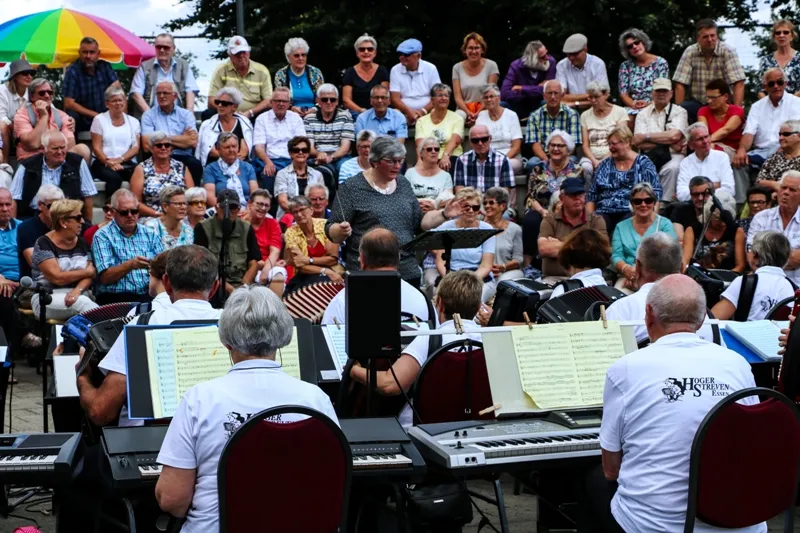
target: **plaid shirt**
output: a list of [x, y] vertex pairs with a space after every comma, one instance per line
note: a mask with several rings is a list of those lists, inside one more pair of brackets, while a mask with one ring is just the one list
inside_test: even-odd
[[[68, 67], [64, 77], [62, 89], [64, 98], [72, 98], [83, 107], [101, 113], [107, 110], [104, 94], [106, 89], [113, 83], [118, 81], [118, 77], [108, 62], [100, 60], [96, 63], [94, 75], [90, 75], [85, 71], [81, 62], [77, 61]], [[91, 125], [92, 119], [79, 114], [76, 126], [77, 131], [88, 131]], [[81, 127], [82, 123], [86, 127]]]
[[674, 73], [673, 81], [690, 87], [690, 94], [686, 96], [698, 100], [704, 98], [706, 84], [714, 79], [722, 79], [730, 85], [745, 79], [745, 74], [737, 54], [733, 50], [719, 40], [712, 55], [710, 63], [706, 63], [705, 57], [697, 43], [686, 48]]
[[[95, 234], [92, 244], [93, 258], [98, 275], [111, 267], [118, 266], [125, 262], [138, 256], [153, 258], [164, 250], [164, 245], [154, 230], [139, 224], [134, 234], [129, 237], [124, 235], [115, 221], [111, 221], [108, 225], [102, 228]], [[108, 285], [98, 284], [98, 293], [125, 293], [146, 294], [149, 283], [149, 272], [145, 269], [133, 270], [117, 281]]]
[[529, 144], [538, 143], [544, 144], [547, 137], [552, 131], [557, 129], [565, 131], [571, 135], [576, 145], [582, 144], [581, 135], [580, 118], [577, 112], [562, 104], [559, 113], [553, 118], [547, 110], [546, 106], [542, 106], [530, 114], [526, 129], [525, 142]]
[[454, 172], [454, 186], [461, 186], [472, 187], [483, 193], [491, 187], [502, 187], [509, 188], [513, 187], [513, 175], [509, 160], [505, 155], [490, 148], [487, 159], [479, 162], [473, 149], [462, 155], [456, 160]]

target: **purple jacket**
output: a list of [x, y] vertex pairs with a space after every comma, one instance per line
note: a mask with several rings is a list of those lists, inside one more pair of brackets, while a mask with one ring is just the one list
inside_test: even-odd
[[[541, 82], [556, 78], [556, 61], [552, 56], [548, 55], [549, 67], [547, 71], [534, 71], [524, 66], [521, 59], [514, 60], [510, 66], [501, 88], [501, 100], [508, 102], [519, 103], [527, 101], [541, 102], [543, 98], [543, 87], [539, 85]], [[516, 85], [522, 85], [522, 91], [512, 91], [512, 87]]]

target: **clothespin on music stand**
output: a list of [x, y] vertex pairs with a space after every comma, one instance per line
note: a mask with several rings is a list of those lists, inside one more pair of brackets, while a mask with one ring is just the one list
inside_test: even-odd
[[480, 411], [479, 412], [479, 416], [482, 416], [495, 411], [501, 408], [503, 406], [500, 404], [495, 404]]
[[605, 305], [601, 305], [600, 308], [600, 314], [604, 329], [607, 329], [608, 327], [606, 313], [606, 309]]
[[533, 325], [531, 321], [527, 312], [523, 312], [523, 318], [526, 324], [529, 328], [531, 330], [533, 329]]
[[453, 315], [454, 326], [456, 331], [460, 336], [464, 333], [463, 326], [460, 315], [461, 314], [455, 313]]
[[416, 315], [411, 315], [412, 319], [418, 329], [420, 327], [420, 323], [418, 317], [417, 319]]
[[337, 329], [341, 329], [341, 325], [336, 317], [334, 317], [333, 319], [335, 326], [336, 324]]

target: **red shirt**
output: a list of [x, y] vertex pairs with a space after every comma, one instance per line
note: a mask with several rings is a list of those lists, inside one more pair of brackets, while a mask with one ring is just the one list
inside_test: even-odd
[[728, 109], [725, 116], [722, 120], [717, 120], [714, 115], [713, 111], [707, 105], [700, 108], [698, 112], [698, 117], [704, 117], [707, 122], [710, 134], [713, 134], [724, 126], [732, 116], [739, 116], [742, 122], [738, 128], [727, 135], [725, 139], [720, 142], [725, 145], [729, 146], [735, 150], [739, 148], [740, 139], [742, 138], [745, 121], [745, 113], [742, 107], [734, 105], [729, 105]]
[[273, 217], [266, 217], [259, 228], [253, 227], [262, 257], [266, 261], [270, 255], [270, 247], [276, 247], [281, 250], [283, 246], [283, 239], [281, 229], [279, 224]]

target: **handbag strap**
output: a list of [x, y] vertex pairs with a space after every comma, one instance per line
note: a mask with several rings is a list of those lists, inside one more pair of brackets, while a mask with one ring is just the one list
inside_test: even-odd
[[667, 126], [670, 117], [673, 104], [670, 102], [667, 113], [665, 119], [664, 132], [668, 131]]

